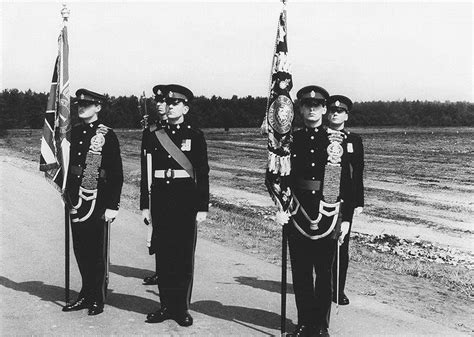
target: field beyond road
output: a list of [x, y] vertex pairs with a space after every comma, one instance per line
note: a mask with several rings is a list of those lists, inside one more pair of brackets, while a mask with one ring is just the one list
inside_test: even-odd
[[[424, 129], [353, 129], [363, 137], [366, 155], [366, 207], [363, 215], [354, 219], [354, 239], [351, 248], [351, 261], [348, 279], [348, 296], [363, 296], [463, 332], [473, 333], [473, 271], [474, 167], [472, 159], [474, 152], [474, 128], [431, 128]], [[207, 138], [211, 171], [211, 210], [208, 222], [200, 228], [200, 236], [272, 263], [279, 264], [279, 231], [271, 220], [275, 210], [263, 184], [263, 174], [266, 163], [266, 139], [255, 129], [233, 129], [229, 132], [204, 129]], [[121, 144], [126, 183], [124, 187], [122, 204], [125, 209], [138, 213], [139, 153], [141, 132], [137, 130], [116, 130]], [[0, 139], [0, 154], [3, 161], [28, 164], [30, 170], [37, 170], [41, 130], [10, 130], [7, 136]]]

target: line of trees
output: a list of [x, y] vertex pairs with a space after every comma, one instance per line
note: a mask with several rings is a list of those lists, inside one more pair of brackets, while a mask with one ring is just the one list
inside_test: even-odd
[[[467, 102], [405, 101], [382, 101], [360, 102], [355, 103], [348, 122], [348, 126], [474, 126], [474, 103]], [[191, 123], [201, 128], [210, 127], [222, 128], [243, 127], [259, 127], [265, 114], [267, 99], [263, 97], [240, 97], [234, 96], [229, 99], [214, 96], [210, 98], [199, 96], [193, 102], [190, 112], [187, 117]], [[16, 89], [5, 89], [0, 94], [0, 130], [16, 128], [42, 128], [47, 101], [48, 93], [37, 93], [30, 90], [23, 92]], [[116, 128], [141, 128], [140, 122], [144, 111], [144, 101], [134, 96], [121, 96], [117, 97], [108, 97], [108, 103], [103, 109], [101, 116], [105, 123]], [[152, 98], [147, 98], [146, 103], [147, 112], [153, 115], [157, 112]], [[303, 125], [298, 111], [295, 111], [295, 126]], [[71, 105], [71, 110], [73, 121], [77, 121], [77, 110], [75, 105]]]

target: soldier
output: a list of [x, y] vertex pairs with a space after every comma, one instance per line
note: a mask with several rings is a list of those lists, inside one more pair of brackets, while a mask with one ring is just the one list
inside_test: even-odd
[[[329, 336], [328, 332], [331, 304], [331, 269], [334, 257], [338, 228], [338, 216], [340, 203], [339, 192], [339, 186], [341, 169], [337, 156], [329, 155], [338, 144], [333, 144], [327, 131], [322, 125], [322, 117], [327, 112], [326, 104], [329, 94], [325, 89], [318, 86], [307, 86], [298, 91], [297, 96], [305, 127], [295, 132], [291, 146], [291, 164], [290, 185], [293, 200], [290, 208], [291, 214], [281, 212], [277, 213], [277, 222], [283, 224], [290, 220], [288, 231], [288, 239], [295, 297], [298, 315], [298, 323], [292, 335], [297, 336], [308, 336], [312, 335]], [[316, 278], [312, 277], [315, 271]]]
[[[180, 326], [189, 326], [193, 324], [193, 319], [188, 311], [192, 291], [197, 224], [205, 220], [208, 212], [209, 194], [209, 169], [207, 157], [207, 146], [202, 132], [186, 123], [184, 117], [188, 113], [193, 95], [189, 89], [179, 85], [166, 85], [166, 101], [168, 108], [168, 124], [163, 128], [147, 133], [147, 137], [144, 141], [144, 148], [152, 157], [153, 180], [151, 188], [151, 214], [155, 233], [152, 244], [156, 249], [159, 294], [161, 306], [159, 310], [147, 315], [147, 323], [158, 323], [173, 318]], [[148, 195], [143, 185], [145, 180], [142, 178], [141, 209], [148, 208]], [[142, 165], [142, 177], [146, 176]]]
[[349, 241], [353, 215], [362, 213], [364, 204], [364, 188], [363, 181], [364, 159], [364, 153], [362, 140], [360, 136], [344, 129], [345, 123], [349, 119], [349, 114], [352, 108], [352, 102], [348, 97], [340, 95], [332, 95], [328, 101], [328, 120], [330, 129], [339, 131], [344, 134], [342, 162], [342, 166], [345, 171], [342, 174], [341, 186], [348, 186], [349, 188], [341, 189], [347, 193], [341, 197], [344, 201], [342, 208], [342, 220], [341, 229], [342, 233], [339, 239], [340, 248], [339, 283], [339, 297], [336, 296], [337, 286], [337, 266], [336, 259], [333, 265], [333, 301], [341, 305], [346, 305], [350, 303], [344, 291], [349, 259]]
[[107, 246], [109, 225], [117, 216], [123, 179], [122, 163], [118, 139], [112, 129], [99, 122], [98, 115], [105, 101], [104, 96], [85, 89], [79, 89], [76, 93], [76, 99], [74, 103], [78, 105], [78, 113], [81, 123], [73, 127], [71, 135], [70, 164], [66, 192], [70, 213], [74, 252], [82, 279], [82, 288], [76, 301], [63, 307], [63, 311], [75, 311], [88, 308], [88, 315], [97, 315], [103, 311], [107, 287], [106, 273], [108, 248]]
[[[157, 85], [153, 87], [157, 110], [157, 120], [148, 120], [149, 125], [143, 130], [141, 152], [141, 164], [142, 170], [141, 172], [146, 174], [146, 167], [147, 163], [145, 146], [145, 142], [149, 137], [148, 133], [152, 133], [159, 128], [163, 128], [166, 124], [168, 119], [167, 115], [166, 96], [166, 85]], [[155, 255], [155, 272], [153, 275], [145, 277], [143, 281], [143, 285], [157, 285], [158, 283], [157, 269], [156, 244], [156, 240], [151, 239], [154, 244], [149, 247], [149, 255]], [[150, 225], [150, 217], [149, 206], [142, 210], [142, 215], [145, 225]], [[147, 188], [147, 184], [141, 184], [141, 188], [145, 188], [145, 190], [141, 191], [142, 195], [148, 193]], [[146, 180], [146, 175], [141, 177], [142, 181]]]

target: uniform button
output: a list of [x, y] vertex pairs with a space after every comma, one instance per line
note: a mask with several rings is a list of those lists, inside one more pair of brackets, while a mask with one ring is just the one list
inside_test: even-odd
[[84, 135], [87, 131], [85, 130], [83, 131]]
[[78, 152], [79, 157], [81, 154], [81, 152]]
[[180, 125], [177, 125], [177, 129], [180, 129]]
[[315, 180], [315, 177], [312, 177], [312, 180]]
[[309, 137], [313, 140], [314, 140], [314, 136]]
[[167, 182], [165, 183], [170, 184], [170, 181], [168, 180], [165, 181]]
[[168, 158], [171, 158], [171, 155], [168, 155]]
[[192, 126], [188, 125], [187, 128], [190, 129], [191, 127]]
[[77, 178], [80, 178], [80, 175], [78, 175]]
[[315, 163], [311, 163], [311, 166], [314, 167], [315, 165]]
[[313, 190], [312, 193], [313, 194], [315, 194], [317, 192]]
[[172, 133], [173, 134], [177, 133], [173, 130]]
[[314, 149], [311, 149], [310, 152], [313, 153], [314, 153]]
[[296, 154], [293, 154], [293, 157], [296, 157]]
[[153, 149], [156, 151], [157, 149], [158, 148]]
[[83, 144], [82, 140], [81, 142], [80, 140], [79, 144]]

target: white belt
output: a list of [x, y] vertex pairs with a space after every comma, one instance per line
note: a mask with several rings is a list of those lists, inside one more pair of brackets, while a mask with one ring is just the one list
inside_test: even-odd
[[167, 170], [155, 170], [154, 175], [155, 178], [171, 178], [169, 179], [178, 178], [190, 178], [190, 175], [184, 170], [179, 170], [169, 169]]

